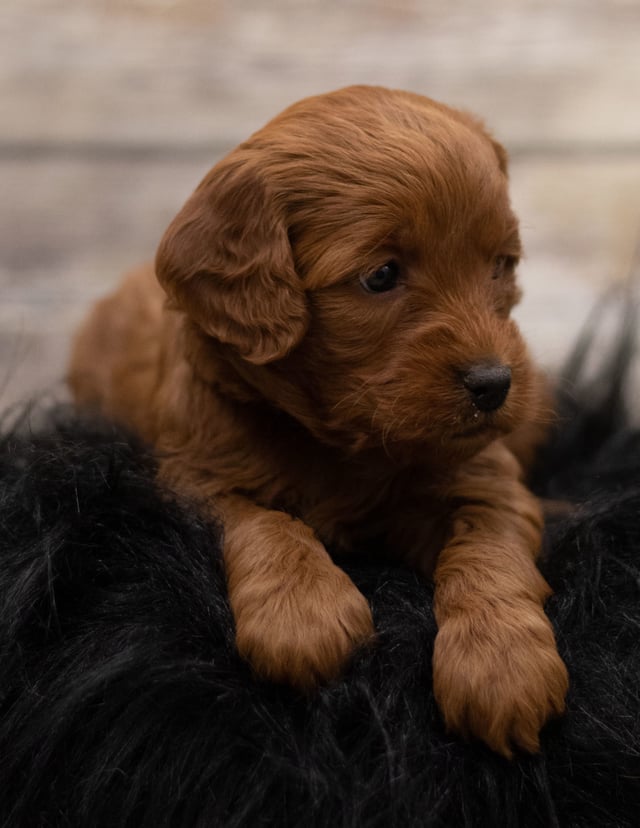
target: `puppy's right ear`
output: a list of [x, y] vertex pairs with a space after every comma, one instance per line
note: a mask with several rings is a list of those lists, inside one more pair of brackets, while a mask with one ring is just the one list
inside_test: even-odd
[[301, 280], [296, 273], [286, 227], [279, 208], [270, 194], [267, 184], [239, 150], [212, 169], [168, 228], [160, 244], [156, 258], [157, 277], [175, 306], [184, 311], [205, 333], [235, 348], [242, 357], [255, 364], [264, 364], [283, 357], [299, 343], [307, 329], [309, 319], [307, 303]]
[[492, 138], [491, 137], [491, 142], [498, 161], [501, 172], [506, 176], [508, 176], [508, 155], [506, 150], [499, 142]]

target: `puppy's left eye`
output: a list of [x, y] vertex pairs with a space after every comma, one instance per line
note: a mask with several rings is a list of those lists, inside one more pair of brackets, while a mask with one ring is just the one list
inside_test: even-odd
[[518, 263], [517, 257], [512, 255], [500, 255], [494, 258], [494, 267], [492, 275], [492, 279], [498, 279], [504, 276], [509, 276], [513, 274]]
[[396, 287], [398, 280], [398, 274], [399, 270], [397, 262], [391, 260], [377, 270], [370, 274], [361, 276], [360, 281], [361, 285], [367, 292], [374, 293], [380, 293], [390, 291]]

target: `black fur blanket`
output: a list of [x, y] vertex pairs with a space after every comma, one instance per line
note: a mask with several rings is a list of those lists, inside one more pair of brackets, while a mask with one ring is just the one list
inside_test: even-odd
[[431, 655], [435, 631], [430, 589], [407, 570], [390, 565], [343, 562], [346, 569], [371, 603], [379, 636], [376, 646], [358, 654], [345, 677], [308, 700], [285, 688], [255, 681], [234, 652], [232, 623], [219, 559], [218, 532], [153, 484], [153, 458], [133, 440], [112, 427], [55, 410], [35, 432], [16, 427], [6, 430], [0, 445], [0, 824], [8, 826], [150, 826], [304, 826], [399, 826], [594, 826], [636, 826], [640, 817], [640, 434], [624, 427], [618, 378], [609, 372], [595, 379], [588, 392], [564, 410], [563, 424], [538, 469], [535, 485], [543, 495], [572, 498], [578, 511], [548, 524], [543, 571], [556, 592], [547, 605], [571, 679], [567, 716], [544, 729], [542, 753], [508, 762], [478, 744], [466, 744], [444, 731], [431, 691]]

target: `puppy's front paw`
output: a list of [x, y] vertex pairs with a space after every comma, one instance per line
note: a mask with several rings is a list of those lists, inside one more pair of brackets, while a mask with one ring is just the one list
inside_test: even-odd
[[331, 680], [339, 675], [356, 647], [372, 639], [374, 630], [371, 612], [366, 600], [346, 574], [332, 563], [319, 543], [315, 540], [307, 542], [317, 544], [321, 554], [299, 556], [295, 566], [277, 575], [272, 573], [245, 580], [230, 595], [236, 621], [236, 640], [238, 651], [252, 666], [257, 674], [269, 680], [286, 683], [303, 690], [310, 690], [320, 682]]
[[514, 747], [529, 752], [539, 751], [539, 732], [548, 718], [562, 714], [568, 685], [567, 669], [557, 653], [552, 627], [540, 607], [526, 607], [518, 618], [499, 611], [480, 618], [460, 614], [447, 620], [439, 630], [434, 647], [434, 693], [448, 727], [464, 736], [479, 738], [494, 750], [511, 759]]

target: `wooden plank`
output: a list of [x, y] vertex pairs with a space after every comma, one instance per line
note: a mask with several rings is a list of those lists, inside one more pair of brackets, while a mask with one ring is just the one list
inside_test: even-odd
[[513, 146], [569, 144], [636, 146], [640, 135], [638, 92], [640, 84], [640, 2], [621, 0], [593, 3], [582, 0], [486, 0], [461, 4], [418, 2], [389, 3], [340, 0], [245, 0], [241, 3], [156, 0], [88, 0], [69, 4], [68, 0], [4, 0], [0, 24], [0, 98], [3, 102], [2, 140], [14, 145], [21, 141], [204, 144], [217, 139], [233, 145], [289, 103], [306, 95], [352, 83], [378, 83], [414, 90], [481, 113], [501, 137]]

